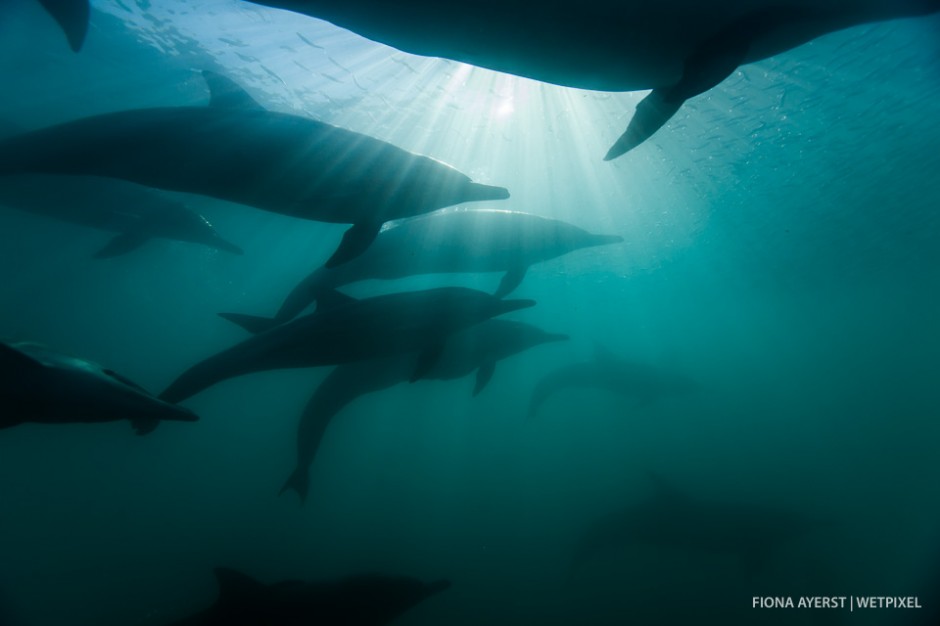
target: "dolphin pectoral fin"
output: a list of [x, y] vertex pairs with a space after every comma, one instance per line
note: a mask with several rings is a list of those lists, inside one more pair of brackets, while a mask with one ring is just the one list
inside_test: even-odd
[[325, 264], [326, 269], [331, 269], [350, 261], [364, 252], [372, 243], [378, 234], [382, 224], [358, 223], [346, 231], [339, 246], [330, 258]]
[[526, 274], [528, 266], [522, 265], [508, 270], [501, 280], [497, 289], [494, 293], [494, 297], [498, 298], [502, 298], [506, 296], [516, 289], [520, 285]]
[[39, 0], [43, 7], [56, 21], [64, 32], [71, 48], [74, 52], [78, 52], [81, 48], [87, 33], [90, 14], [90, 5], [89, 0]]
[[219, 316], [239, 326], [251, 334], [260, 334], [280, 324], [276, 319], [259, 316], [233, 313], [218, 313]]
[[475, 398], [486, 387], [492, 378], [495, 371], [496, 361], [491, 361], [481, 365], [477, 371], [475, 387], [472, 394]]
[[637, 105], [636, 111], [626, 130], [605, 155], [604, 160], [609, 161], [621, 156], [641, 144], [663, 126], [678, 110], [684, 101], [672, 102], [665, 100], [661, 90], [654, 90]]
[[280, 490], [279, 495], [283, 495], [286, 491], [291, 490], [295, 491], [299, 496], [301, 503], [305, 502], [309, 488], [309, 480], [308, 469], [299, 467], [294, 470]]
[[439, 360], [444, 349], [444, 343], [440, 342], [427, 347], [419, 354], [415, 368], [409, 382], [415, 382], [425, 377]]
[[217, 108], [252, 110], [265, 110], [265, 108], [253, 98], [240, 86], [229, 78], [211, 70], [203, 70], [202, 74], [210, 91], [210, 107]]
[[148, 241], [150, 237], [142, 233], [132, 232], [120, 234], [111, 239], [108, 243], [94, 254], [93, 259], [99, 259], [110, 258], [123, 255], [135, 250]]
[[138, 436], [144, 436], [154, 431], [159, 424], [159, 420], [155, 418], [135, 418], [130, 421]]

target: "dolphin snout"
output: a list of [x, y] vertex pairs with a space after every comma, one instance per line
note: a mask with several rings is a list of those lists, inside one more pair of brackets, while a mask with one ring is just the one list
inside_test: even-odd
[[166, 418], [178, 421], [185, 421], [190, 422], [199, 421], [199, 416], [189, 409], [179, 406], [166, 403], [173, 407], [173, 412], [172, 417]]
[[485, 185], [477, 183], [470, 183], [467, 187], [465, 201], [475, 201], [498, 200], [506, 199], [510, 197], [509, 190], [503, 187]]

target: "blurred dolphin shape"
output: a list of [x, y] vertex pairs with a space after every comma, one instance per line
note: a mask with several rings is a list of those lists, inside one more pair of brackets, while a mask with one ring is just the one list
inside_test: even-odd
[[0, 343], [0, 429], [29, 422], [40, 423], [95, 423], [128, 419], [139, 435], [150, 433], [162, 420], [195, 421], [199, 418], [188, 409], [170, 404], [155, 397], [134, 382], [115, 372], [85, 360], [57, 353], [37, 345], [24, 343], [10, 344]]
[[295, 317], [317, 299], [319, 293], [352, 283], [370, 279], [390, 280], [416, 275], [438, 273], [505, 272], [495, 293], [496, 297], [505, 297], [517, 288], [530, 266], [584, 248], [623, 242], [620, 236], [593, 234], [565, 222], [520, 212], [485, 209], [444, 209], [432, 213], [388, 224], [380, 232], [371, 246], [362, 255], [336, 268], [322, 267], [314, 271], [291, 291], [274, 318], [276, 323], [283, 323]]
[[626, 131], [609, 150], [604, 160], [614, 159], [642, 143], [664, 125], [685, 101], [718, 85], [741, 65], [768, 58], [836, 30], [870, 22], [932, 14], [940, 10], [940, 0], [726, 0], [703, 2], [696, 0], [590, 0], [574, 3], [569, 0], [543, 0], [535, 10], [529, 0], [478, 0], [460, 3], [418, 0], [248, 0], [253, 3], [310, 15], [411, 54], [440, 57], [567, 87], [614, 92], [653, 90], [639, 105]]
[[205, 217], [189, 209], [182, 203], [150, 189], [118, 179], [78, 176], [61, 176], [37, 174], [25, 174], [0, 177], [0, 205], [76, 224], [120, 233], [95, 254], [95, 258], [107, 258], [131, 252], [152, 238], [160, 238], [197, 243], [235, 254], [243, 254], [241, 248], [222, 238]]
[[364, 251], [372, 242], [384, 222], [424, 213], [463, 202], [508, 198], [507, 189], [478, 184], [459, 171], [429, 157], [413, 154], [383, 141], [308, 118], [265, 110], [236, 84], [221, 75], [205, 71], [212, 97], [209, 107], [172, 107], [130, 110], [91, 116], [0, 140], [0, 176], [24, 173], [85, 175], [118, 178], [146, 186], [210, 196], [290, 216], [319, 221], [353, 224], [326, 265], [332, 267], [347, 261]]
[[[410, 380], [422, 379], [439, 359], [448, 335], [493, 317], [535, 305], [533, 300], [502, 300], [478, 290], [451, 287], [377, 296], [360, 300], [335, 292], [328, 303], [315, 313], [260, 333], [191, 367], [172, 383], [159, 397], [170, 402], [179, 402], [225, 379], [259, 371], [341, 364], [407, 352], [419, 352]], [[254, 328], [252, 316], [233, 314], [220, 315], [248, 329]]]
[[86, 37], [90, 15], [90, 5], [89, 0], [39, 0], [39, 2], [61, 27], [68, 41], [70, 47], [75, 53], [80, 50]]
[[168, 625], [173, 626], [382, 626], [391, 622], [418, 604], [450, 587], [450, 582], [443, 579], [427, 583], [410, 577], [375, 574], [363, 574], [336, 580], [309, 583], [297, 580], [284, 581], [268, 585], [261, 583], [246, 575], [230, 568], [216, 568], [214, 572], [219, 586], [219, 596], [211, 607], [195, 615]]

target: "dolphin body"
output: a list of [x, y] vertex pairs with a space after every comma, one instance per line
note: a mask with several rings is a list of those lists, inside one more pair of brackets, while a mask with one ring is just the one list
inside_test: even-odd
[[216, 568], [214, 572], [219, 585], [219, 596], [213, 606], [191, 617], [174, 622], [168, 626], [301, 626], [309, 625], [336, 626], [381, 626], [387, 624], [430, 597], [450, 588], [450, 582], [443, 579], [428, 583], [409, 577], [366, 574], [333, 581], [310, 583], [294, 580], [265, 585], [233, 569]]
[[95, 258], [106, 258], [128, 253], [155, 237], [198, 243], [235, 254], [243, 254], [239, 247], [222, 238], [205, 217], [191, 210], [181, 203], [149, 189], [117, 179], [77, 176], [57, 176], [26, 174], [0, 177], [0, 205], [81, 225], [120, 233], [95, 254]]
[[187, 409], [170, 404], [155, 397], [138, 385], [118, 373], [81, 359], [60, 354], [32, 344], [0, 344], [0, 404], [3, 408], [0, 419], [0, 428], [6, 428], [29, 422], [42, 423], [95, 423], [128, 419], [139, 435], [150, 433], [162, 420], [195, 421], [199, 418]]
[[563, 86], [613, 92], [653, 89], [638, 107], [626, 131], [608, 152], [604, 160], [614, 159], [642, 143], [666, 123], [685, 101], [718, 85], [740, 65], [758, 61], [798, 46], [827, 33], [860, 24], [897, 18], [928, 15], [940, 11], [940, 0], [724, 0], [709, 2], [698, 0], [586, 0], [575, 4], [569, 0], [542, 0], [534, 10], [530, 0], [480, 0], [459, 3], [422, 0], [248, 0], [252, 3], [307, 14], [412, 54], [445, 58]]
[[636, 400], [638, 406], [644, 406], [663, 397], [680, 395], [695, 391], [697, 387], [694, 382], [680, 375], [664, 371], [645, 364], [622, 360], [598, 345], [594, 360], [564, 366], [546, 375], [536, 384], [531, 397], [528, 412], [529, 418], [533, 418], [547, 399], [561, 390], [572, 388], [589, 388], [600, 389]]
[[387, 224], [364, 254], [336, 268], [320, 267], [298, 284], [287, 297], [273, 320], [272, 325], [286, 322], [298, 315], [322, 293], [350, 283], [371, 279], [391, 280], [421, 274], [477, 272], [505, 272], [495, 295], [500, 298], [508, 295], [521, 283], [529, 266], [583, 248], [622, 242], [620, 236], [594, 235], [565, 222], [520, 212], [484, 209], [446, 209], [432, 213]]
[[[328, 426], [336, 415], [357, 398], [408, 381], [417, 364], [418, 354], [402, 354], [384, 358], [345, 364], [334, 369], [321, 383], [305, 408], [298, 427], [296, 468], [282, 488], [281, 493], [291, 489], [297, 492], [303, 502], [306, 497], [309, 485], [309, 470]], [[429, 369], [424, 378], [436, 380], [452, 380], [462, 378], [476, 371], [476, 380], [472, 396], [479, 394], [492, 378], [497, 362], [541, 344], [568, 339], [567, 335], [548, 333], [527, 323], [496, 319], [491, 319], [450, 336], [438, 361]]]
[[0, 174], [41, 173], [100, 176], [118, 178], [151, 187], [210, 196], [294, 217], [327, 222], [353, 224], [326, 265], [332, 267], [353, 258], [368, 247], [385, 221], [413, 216], [462, 202], [508, 198], [507, 189], [478, 184], [452, 167], [373, 138], [304, 117], [267, 111], [229, 79], [211, 72], [204, 72], [213, 97], [208, 107], [174, 107], [131, 110], [92, 116], [0, 140]]
[[[258, 371], [340, 364], [406, 352], [420, 352], [411, 380], [423, 378], [440, 358], [448, 335], [493, 317], [535, 305], [533, 300], [501, 300], [483, 292], [465, 288], [440, 288], [421, 291], [390, 294], [359, 300], [334, 292], [330, 302], [315, 313], [258, 334], [195, 365], [185, 372], [160, 395], [161, 399], [177, 403], [225, 379]], [[250, 329], [252, 317], [238, 314], [221, 314], [226, 318]]]
[[822, 528], [826, 524], [790, 512], [746, 502], [725, 502], [696, 498], [681, 491], [657, 474], [650, 473], [655, 492], [640, 503], [622, 508], [598, 519], [583, 533], [572, 558], [570, 571], [573, 576], [590, 562], [605, 553], [638, 544], [677, 549], [693, 553], [735, 554], [748, 572], [759, 571], [774, 554], [789, 543]]

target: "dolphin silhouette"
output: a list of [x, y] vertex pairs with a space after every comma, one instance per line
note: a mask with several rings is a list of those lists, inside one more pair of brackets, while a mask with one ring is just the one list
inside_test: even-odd
[[170, 626], [286, 626], [320, 625], [351, 626], [381, 626], [390, 622], [430, 597], [450, 588], [450, 582], [442, 579], [428, 583], [409, 577], [374, 574], [364, 574], [337, 580], [311, 583], [294, 580], [265, 585], [238, 571], [228, 568], [216, 568], [214, 572], [219, 586], [219, 596], [212, 606], [190, 617], [174, 622]]
[[[464, 288], [439, 288], [420, 291], [391, 294], [356, 300], [335, 291], [330, 303], [314, 313], [256, 335], [193, 366], [173, 382], [159, 397], [170, 402], [179, 402], [225, 379], [259, 371], [341, 364], [399, 353], [416, 351], [420, 353], [411, 375], [412, 381], [424, 377], [439, 359], [448, 335], [493, 317], [535, 305], [533, 300], [501, 300], [483, 292]], [[247, 328], [251, 328], [251, 316], [232, 314], [221, 315]]]
[[411, 54], [445, 58], [563, 86], [615, 92], [649, 89], [653, 90], [639, 105], [627, 129], [606, 154], [605, 161], [618, 157], [639, 145], [664, 125], [686, 100], [715, 87], [742, 65], [776, 55], [827, 33], [860, 24], [897, 18], [928, 15], [940, 11], [940, 0], [726, 0], [707, 2], [696, 0], [588, 0], [574, 4], [569, 0], [542, 0], [535, 9], [529, 0], [478, 0], [460, 3], [420, 0], [248, 0], [253, 3], [310, 15]]
[[115, 177], [151, 187], [211, 196], [286, 215], [319, 221], [353, 224], [327, 264], [330, 268], [354, 258], [369, 246], [385, 221], [417, 215], [462, 202], [508, 198], [507, 189], [478, 184], [452, 167], [373, 138], [304, 117], [267, 111], [230, 80], [211, 72], [204, 72], [213, 96], [209, 107], [176, 107], [130, 110], [93, 116], [0, 140], [0, 174], [41, 173]]
[[205, 217], [191, 210], [181, 203], [149, 189], [117, 179], [77, 176], [58, 176], [26, 174], [0, 177], [0, 205], [72, 223], [120, 233], [96, 254], [94, 258], [106, 258], [128, 253], [155, 237], [198, 243], [220, 250], [236, 254], [244, 253], [239, 247], [222, 238]]
[[0, 428], [6, 428], [29, 422], [42, 423], [95, 423], [129, 419], [139, 435], [150, 433], [162, 420], [194, 421], [199, 418], [187, 409], [170, 404], [154, 397], [141, 387], [118, 373], [81, 359], [60, 354], [36, 345], [23, 343], [11, 344], [0, 343]]
[[683, 376], [659, 369], [652, 366], [619, 358], [600, 346], [596, 346], [594, 359], [561, 367], [545, 375], [536, 385], [531, 396], [528, 412], [529, 419], [534, 417], [546, 400], [559, 391], [571, 388], [590, 388], [599, 389], [634, 399], [638, 406], [644, 406], [663, 397], [680, 395], [697, 390], [695, 383]]
[[387, 224], [364, 254], [336, 268], [322, 267], [314, 271], [290, 292], [271, 323], [283, 323], [295, 317], [317, 299], [319, 293], [362, 280], [375, 279], [391, 280], [421, 274], [471, 272], [505, 272], [494, 295], [502, 298], [517, 288], [531, 265], [557, 257], [579, 249], [622, 242], [619, 236], [592, 234], [565, 222], [520, 212], [484, 209], [459, 209], [448, 209]]
[[39, 0], [40, 3], [59, 25], [62, 29], [72, 50], [78, 52], [81, 48], [87, 35], [88, 23], [90, 16], [90, 5], [89, 0]]

